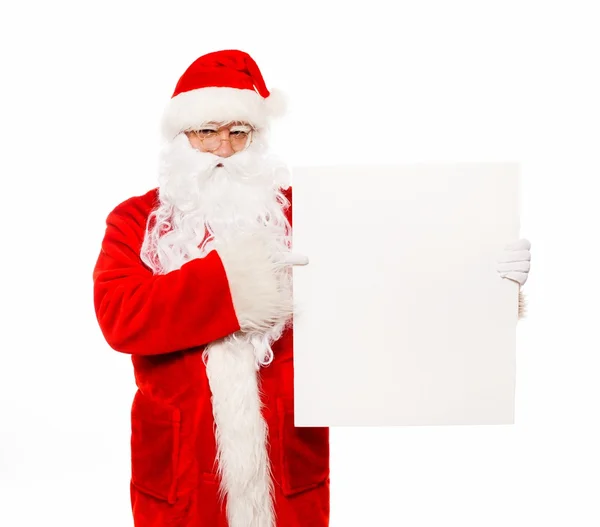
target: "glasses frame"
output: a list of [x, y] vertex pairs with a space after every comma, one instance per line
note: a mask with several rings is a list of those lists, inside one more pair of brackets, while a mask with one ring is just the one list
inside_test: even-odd
[[[197, 129], [193, 130], [187, 130], [187, 132], [195, 136], [200, 142], [204, 150], [208, 152], [213, 153], [221, 147], [221, 143], [225, 141], [229, 142], [231, 149], [236, 153], [246, 150], [252, 143], [255, 129], [249, 125], [244, 125], [249, 127], [250, 129], [247, 133], [246, 143], [243, 148], [236, 150], [231, 142], [231, 132], [230, 128], [236, 126], [240, 126], [235, 124], [231, 124], [227, 125], [223, 125], [213, 132], [218, 136], [220, 140], [219, 145], [212, 149], [207, 148], [203, 142], [209, 138], [203, 138], [198, 135], [202, 128]], [[226, 138], [222, 138], [220, 132], [224, 129], [229, 129], [230, 135]]]

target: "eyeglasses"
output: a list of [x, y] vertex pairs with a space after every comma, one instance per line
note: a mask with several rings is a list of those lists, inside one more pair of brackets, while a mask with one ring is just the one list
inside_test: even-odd
[[[252, 140], [252, 134], [253, 130], [250, 126], [244, 125], [236, 125], [229, 128], [226, 127], [218, 129], [215, 127], [207, 127], [196, 130], [190, 130], [189, 133], [198, 138], [202, 146], [206, 151], [211, 152], [216, 151], [221, 145], [221, 141], [229, 141], [231, 147], [234, 152], [238, 152], [248, 147]], [[221, 137], [221, 130], [228, 130], [229, 134], [227, 138]]]

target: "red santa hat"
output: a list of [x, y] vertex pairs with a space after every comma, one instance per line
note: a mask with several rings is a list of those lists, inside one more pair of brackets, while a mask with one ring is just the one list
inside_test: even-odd
[[223, 50], [204, 55], [195, 60], [182, 75], [164, 112], [161, 125], [162, 134], [169, 140], [182, 131], [192, 129], [210, 121], [224, 122], [233, 121], [246, 121], [259, 129], [265, 127], [271, 118], [283, 115], [285, 108], [285, 101], [282, 92], [268, 90], [256, 62], [247, 53], [237, 50]]

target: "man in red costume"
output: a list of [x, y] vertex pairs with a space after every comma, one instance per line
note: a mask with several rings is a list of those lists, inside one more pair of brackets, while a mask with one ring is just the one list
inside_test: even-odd
[[135, 527], [274, 527], [325, 527], [329, 521], [329, 428], [294, 428], [292, 324], [292, 264], [306, 264], [306, 258], [291, 253], [291, 193], [289, 170], [267, 152], [267, 134], [270, 120], [282, 111], [280, 100], [267, 90], [258, 66], [246, 52], [228, 50], [201, 56], [184, 72], [166, 109], [161, 127], [165, 143], [160, 155], [159, 188], [121, 203], [109, 215], [101, 250], [94, 272], [94, 303], [101, 330], [111, 348], [131, 355], [138, 389], [132, 405], [131, 453], [132, 457], [131, 497]]
[[[267, 151], [268, 122], [282, 110], [274, 94], [268, 91], [258, 67], [248, 54], [233, 49], [201, 56], [184, 72], [166, 109], [161, 127], [165, 142], [160, 154], [159, 187], [120, 204], [109, 214], [101, 250], [94, 272], [94, 303], [101, 330], [111, 348], [131, 355], [138, 389], [132, 405], [131, 464], [131, 497], [135, 527], [326, 527], [329, 523], [329, 429], [318, 427], [294, 428], [293, 385], [292, 265], [308, 263], [304, 256], [291, 253], [292, 192], [289, 171]], [[529, 243], [522, 239], [506, 251], [497, 268], [501, 276], [525, 284], [529, 270]]]

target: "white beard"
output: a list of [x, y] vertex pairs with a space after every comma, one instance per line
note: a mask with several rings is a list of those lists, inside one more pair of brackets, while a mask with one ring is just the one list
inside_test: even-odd
[[[266, 149], [258, 136], [249, 148], [226, 159], [194, 149], [185, 134], [180, 134], [160, 152], [159, 205], [150, 215], [140, 257], [158, 275], [176, 270], [192, 259], [205, 257], [219, 243], [234, 243], [239, 234], [250, 233], [259, 236], [272, 248], [273, 254], [290, 251], [291, 246], [291, 228], [283, 210], [288, 203], [281, 191], [290, 185], [290, 172], [284, 164], [265, 154]], [[273, 360], [271, 344], [278, 339], [290, 320], [284, 320], [265, 333], [240, 331], [207, 345], [203, 354], [212, 395], [212, 403], [216, 429], [218, 471], [221, 479], [221, 497], [227, 496], [227, 516], [230, 527], [273, 527], [275, 520], [271, 471], [267, 450], [268, 430], [262, 416], [258, 370]], [[291, 292], [292, 273], [290, 266], [282, 266], [280, 281]]]
[[274, 251], [288, 248], [290, 241], [290, 227], [283, 210], [287, 202], [280, 189], [289, 187], [290, 172], [283, 163], [265, 153], [265, 146], [255, 139], [249, 148], [228, 158], [222, 158], [210, 153], [200, 152], [191, 146], [185, 134], [180, 134], [163, 148], [160, 154], [159, 190], [160, 206], [152, 214], [150, 219], [155, 220], [153, 228], [147, 232], [142, 249], [142, 259], [158, 274], [163, 274], [179, 268], [190, 259], [204, 257], [212, 248], [210, 241], [215, 238], [229, 240], [244, 232], [256, 232], [272, 243]]
[[[204, 257], [219, 244], [234, 244], [237, 237], [250, 233], [259, 236], [271, 249], [273, 254], [290, 251], [291, 245], [291, 228], [283, 209], [289, 204], [281, 191], [290, 185], [290, 172], [286, 164], [268, 154], [259, 134], [255, 131], [255, 137], [250, 147], [228, 158], [222, 158], [210, 153], [201, 152], [191, 146], [186, 135], [182, 133], [164, 146], [160, 153], [159, 190], [159, 206], [150, 214], [140, 257], [156, 274], [165, 274], [177, 269], [190, 260]], [[235, 333], [236, 340], [242, 338], [255, 345], [257, 365], [267, 365], [272, 359], [271, 343], [280, 337], [289, 320], [279, 324], [266, 334], [248, 333]], [[287, 283], [281, 287], [291, 290], [292, 268], [282, 267], [281, 280]]]

